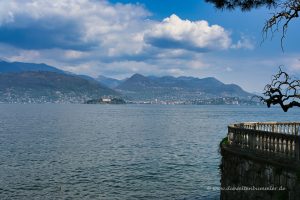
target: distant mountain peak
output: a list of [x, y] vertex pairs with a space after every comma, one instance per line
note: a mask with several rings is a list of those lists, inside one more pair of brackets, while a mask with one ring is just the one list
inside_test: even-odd
[[9, 62], [2, 59], [1, 58], [0, 65], [0, 73], [7, 73], [16, 72], [35, 71], [46, 71], [60, 73], [65, 74], [66, 72], [57, 68], [53, 67], [43, 63], [33, 63], [17, 62], [19, 61], [13, 62]]
[[140, 74], [134, 74], [129, 78], [125, 81], [120, 84], [117, 88], [120, 92], [124, 94], [140, 100], [148, 99], [163, 99], [168, 100], [173, 99], [193, 99], [217, 97], [237, 97], [248, 98], [249, 94], [251, 97], [251, 95], [238, 86], [233, 84], [225, 84], [213, 77], [200, 78], [183, 76], [180, 77], [166, 76], [159, 77], [155, 76], [148, 76], [146, 77]]
[[146, 78], [146, 77], [138, 73], [133, 74], [130, 78], [131, 79], [137, 79], [144, 78], [142, 79]]

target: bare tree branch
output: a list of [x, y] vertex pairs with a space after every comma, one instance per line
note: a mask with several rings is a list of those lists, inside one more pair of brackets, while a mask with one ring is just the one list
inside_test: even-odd
[[300, 5], [300, 0], [205, 0], [206, 2], [213, 3], [217, 9], [227, 9], [232, 10], [239, 7], [242, 11], [246, 11], [264, 6], [271, 10], [275, 11], [270, 18], [266, 21], [262, 31], [263, 35], [263, 42], [267, 38], [269, 31], [272, 35], [271, 36], [272, 39], [275, 32], [282, 31], [281, 42], [281, 47], [283, 51], [283, 42], [285, 38], [288, 27], [291, 21], [299, 17]]
[[[285, 37], [290, 21], [294, 19], [299, 17], [300, 5], [300, 0], [288, 0], [284, 2], [277, 4], [276, 8], [280, 8], [280, 12], [275, 12], [271, 18], [267, 20], [263, 28], [263, 30], [264, 40], [267, 36], [267, 33], [270, 31], [273, 35], [275, 31], [279, 31], [279, 27], [282, 23], [282, 27], [281, 29], [282, 33], [281, 40], [281, 47], [283, 51], [283, 41]], [[273, 29], [274, 26], [276, 26], [276, 29]]]
[[280, 68], [279, 67], [279, 71], [276, 75], [272, 76], [272, 79], [271, 84], [268, 84], [265, 86], [263, 96], [254, 96], [257, 98], [262, 102], [267, 104], [268, 108], [269, 106], [279, 104], [285, 113], [286, 112], [287, 112], [289, 108], [296, 107], [300, 107], [300, 80], [296, 79], [292, 79], [289, 75]]

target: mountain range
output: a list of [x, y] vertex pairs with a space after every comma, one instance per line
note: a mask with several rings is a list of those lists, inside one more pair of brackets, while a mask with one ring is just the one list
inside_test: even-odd
[[179, 100], [202, 99], [208, 98], [227, 97], [232, 97], [247, 98], [253, 95], [245, 91], [237, 85], [233, 84], [225, 84], [216, 79], [212, 77], [204, 78], [201, 79], [192, 77], [179, 77], [165, 76], [161, 77], [151, 76], [147, 77], [140, 74], [134, 74], [133, 76], [120, 83], [115, 89], [122, 94], [127, 96], [136, 100], [151, 100], [155, 99], [166, 100]]
[[37, 103], [56, 102], [63, 103], [67, 102], [76, 103], [82, 103], [88, 100], [98, 98], [104, 95], [110, 95], [119, 96], [120, 94], [113, 90], [107, 87], [90, 77], [82, 75], [75, 75], [44, 64], [25, 63], [17, 62], [10, 63], [5, 61], [0, 61], [0, 102], [17, 103]]
[[175, 101], [179, 100], [183, 101], [199, 99], [204, 99], [224, 97], [235, 97], [247, 99], [253, 95], [245, 91], [237, 85], [233, 84], [225, 84], [218, 80], [212, 77], [204, 78], [187, 77], [183, 76], [179, 77], [167, 76], [160, 77], [154, 76], [144, 76], [140, 74], [135, 74], [128, 78], [120, 80], [102, 76], [95, 78], [84, 75], [78, 75], [65, 71], [56, 68], [45, 64], [26, 63], [18, 62], [9, 62], [0, 60], [0, 102], [68, 102], [81, 103], [90, 99], [100, 98], [102, 96], [121, 96], [125, 99], [135, 101], [168, 100]]

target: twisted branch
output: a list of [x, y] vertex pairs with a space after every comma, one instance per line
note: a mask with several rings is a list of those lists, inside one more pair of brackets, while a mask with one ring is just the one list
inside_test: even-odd
[[279, 71], [276, 75], [272, 76], [272, 79], [271, 84], [268, 84], [265, 86], [263, 96], [254, 96], [257, 98], [262, 102], [267, 104], [268, 108], [269, 106], [279, 104], [285, 113], [286, 112], [287, 112], [289, 108], [296, 107], [300, 107], [300, 80], [296, 79], [292, 79], [289, 75], [280, 68], [279, 67]]

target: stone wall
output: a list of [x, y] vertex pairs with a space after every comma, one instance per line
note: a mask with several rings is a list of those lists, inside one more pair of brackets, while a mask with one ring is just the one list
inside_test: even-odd
[[[222, 145], [221, 148], [222, 159], [220, 167], [221, 171], [221, 199], [226, 200], [240, 200], [238, 199], [247, 200], [257, 199], [272, 200], [293, 200], [300, 199], [300, 169], [298, 164], [280, 159], [271, 157], [273, 155], [260, 155], [238, 149], [231, 148], [226, 145]], [[231, 190], [223, 190], [225, 189], [233, 189]], [[233, 190], [238, 189], [240, 190]]]

